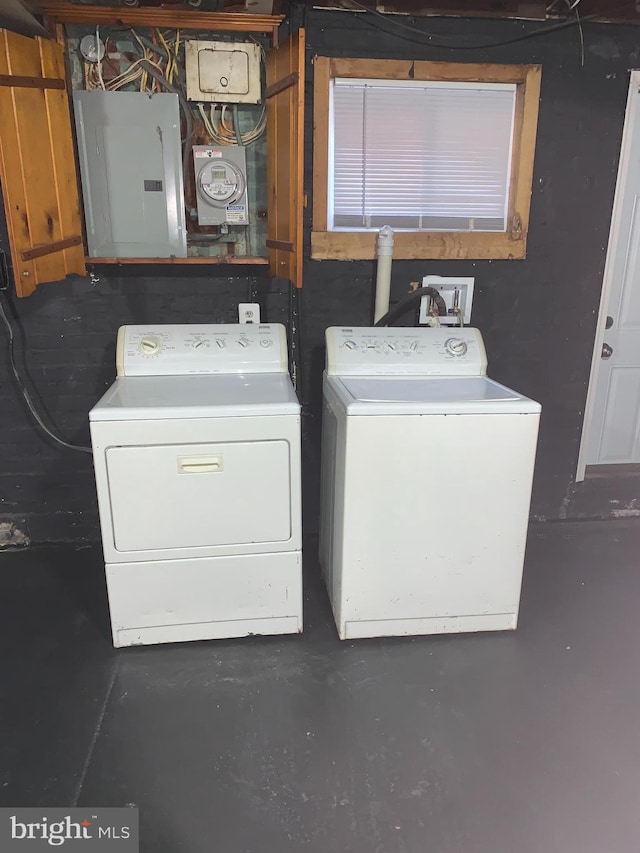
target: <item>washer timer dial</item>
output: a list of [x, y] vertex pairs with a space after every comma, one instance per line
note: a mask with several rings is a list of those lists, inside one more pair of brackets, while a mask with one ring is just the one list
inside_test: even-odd
[[466, 354], [468, 347], [465, 340], [458, 338], [449, 338], [445, 343], [445, 349], [450, 355], [457, 356], [462, 356]]

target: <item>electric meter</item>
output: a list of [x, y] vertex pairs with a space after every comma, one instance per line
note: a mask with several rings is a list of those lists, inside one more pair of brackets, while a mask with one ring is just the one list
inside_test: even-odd
[[244, 146], [227, 146], [216, 148], [205, 146], [193, 146], [196, 182], [198, 223], [202, 225], [212, 225], [229, 224], [244, 225], [249, 223], [247, 200], [246, 162]]
[[214, 205], [223, 206], [238, 199], [244, 191], [244, 177], [237, 167], [229, 161], [221, 160], [206, 165], [201, 171], [199, 177], [199, 186], [202, 192]]

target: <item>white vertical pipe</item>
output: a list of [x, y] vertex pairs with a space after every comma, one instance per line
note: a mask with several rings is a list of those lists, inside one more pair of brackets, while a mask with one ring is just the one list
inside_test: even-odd
[[380, 229], [377, 240], [377, 269], [375, 299], [374, 324], [389, 311], [391, 273], [394, 239], [393, 229], [389, 226], [385, 226]]

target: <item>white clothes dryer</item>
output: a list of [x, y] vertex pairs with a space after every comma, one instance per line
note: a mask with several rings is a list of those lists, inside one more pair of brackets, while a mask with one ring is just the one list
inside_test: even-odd
[[124, 646], [264, 634], [296, 633], [302, 630], [300, 417], [300, 407], [288, 373], [286, 334], [282, 325], [201, 325], [124, 326], [118, 331], [116, 381], [89, 414], [114, 646]]

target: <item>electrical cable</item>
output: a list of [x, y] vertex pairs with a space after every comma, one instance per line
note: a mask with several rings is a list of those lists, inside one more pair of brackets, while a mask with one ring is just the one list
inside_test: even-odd
[[143, 49], [149, 50], [163, 56], [165, 59], [169, 59], [170, 55], [168, 50], [164, 50], [159, 44], [153, 44], [152, 40], [148, 39], [144, 36], [140, 34], [131, 27], [130, 31]]
[[155, 79], [169, 92], [177, 95], [185, 117], [186, 125], [186, 132], [182, 143], [185, 144], [193, 136], [195, 130], [193, 116], [188, 103], [182, 91], [168, 81], [157, 65], [145, 58], [137, 61], [146, 72]]
[[574, 0], [574, 3], [570, 7], [570, 11], [574, 11], [576, 20], [577, 22], [580, 40], [581, 66], [584, 67], [585, 59], [585, 51], [584, 36], [581, 17], [579, 13], [578, 6], [580, 0]]
[[240, 125], [238, 105], [234, 103], [232, 107], [233, 127], [235, 134], [238, 147], [243, 145], [243, 139], [242, 135], [240, 131]]
[[[204, 104], [198, 103], [198, 110], [205, 129], [214, 142], [221, 145], [234, 145], [238, 143], [235, 127], [228, 127], [224, 119], [224, 114], [228, 105], [211, 103], [209, 115], [207, 115]], [[263, 105], [260, 116], [253, 129], [240, 133], [241, 145], [247, 146], [258, 140], [264, 133], [266, 126], [266, 110]], [[215, 115], [219, 106], [221, 114], [220, 120], [216, 120]]]
[[[96, 37], [95, 35], [96, 42], [97, 70], [98, 80], [103, 92], [105, 89], [105, 85], [102, 73], [102, 59], [100, 51], [100, 31], [99, 26], [96, 26]], [[106, 56], [106, 40], [105, 42], [104, 50]]]
[[[166, 53], [167, 58], [167, 62], [165, 70], [165, 75], [169, 83], [173, 84], [173, 80], [175, 72], [176, 61], [168, 42], [160, 30], [156, 29], [156, 34], [158, 39], [161, 43]], [[176, 29], [176, 39], [179, 39], [179, 31]]]
[[189, 165], [190, 153], [188, 142], [193, 137], [195, 130], [195, 126], [192, 111], [182, 91], [169, 83], [164, 75], [159, 71], [155, 65], [146, 59], [137, 60], [150, 76], [159, 81], [162, 86], [168, 91], [177, 95], [181, 107], [185, 116], [186, 125], [185, 130], [185, 135], [182, 141], [183, 149], [183, 179], [186, 185]]
[[[180, 79], [181, 75], [179, 59], [180, 45], [180, 29], [176, 29], [176, 35], [174, 45], [174, 64], [173, 69], [178, 79]], [[169, 81], [173, 83], [173, 80]]]
[[[355, 0], [348, 1], [371, 14], [365, 16], [365, 21], [378, 30], [416, 44], [425, 44], [445, 50], [482, 50], [511, 45], [517, 43], [565, 29], [578, 26], [578, 21], [574, 18], [537, 29], [509, 39], [481, 44], [434, 44], [430, 39], [435, 38], [443, 40], [449, 37], [443, 36], [437, 36], [425, 33], [425, 37], [416, 37], [412, 38], [391, 30], [386, 26], [381, 26], [374, 22], [376, 17], [382, 19], [385, 23], [409, 32], [416, 36], [422, 35], [422, 31], [417, 31], [411, 27], [393, 20], [390, 16], [364, 6]], [[599, 17], [599, 13], [594, 13], [580, 18], [581, 23], [593, 20]], [[342, 6], [344, 10], [359, 16], [362, 14]]]
[[[356, 0], [349, 0], [350, 5], [355, 5], [365, 12], [370, 13], [389, 22], [402, 29], [415, 33], [414, 28], [393, 19], [387, 14], [379, 12], [377, 8], [368, 7]], [[445, 40], [452, 39], [456, 37], [433, 33], [421, 29], [420, 33], [430, 38]], [[344, 5], [341, 7], [346, 11], [353, 12], [353, 10]]]
[[29, 410], [38, 427], [52, 440], [57, 444], [67, 449], [92, 454], [92, 448], [73, 444], [64, 440], [53, 432], [44, 422], [31, 398], [19, 372], [15, 358], [14, 330], [3, 304], [3, 297], [0, 297], [0, 318], [7, 329], [9, 362], [14, 379]]
[[427, 286], [418, 288], [407, 295], [377, 321], [373, 326], [389, 326], [395, 320], [411, 308], [415, 302], [419, 301], [424, 296], [430, 296], [436, 303], [441, 314], [446, 315], [446, 305], [440, 293], [433, 287]]
[[[143, 70], [140, 65], [143, 61], [151, 62], [151, 60], [145, 60], [145, 58], [140, 58], [131, 63], [124, 72], [110, 80], [107, 85], [108, 91], [115, 91], [124, 87], [132, 83], [141, 78], [143, 74]], [[143, 92], [144, 86], [142, 81], [139, 89]], [[159, 72], [161, 69], [153, 63]]]

